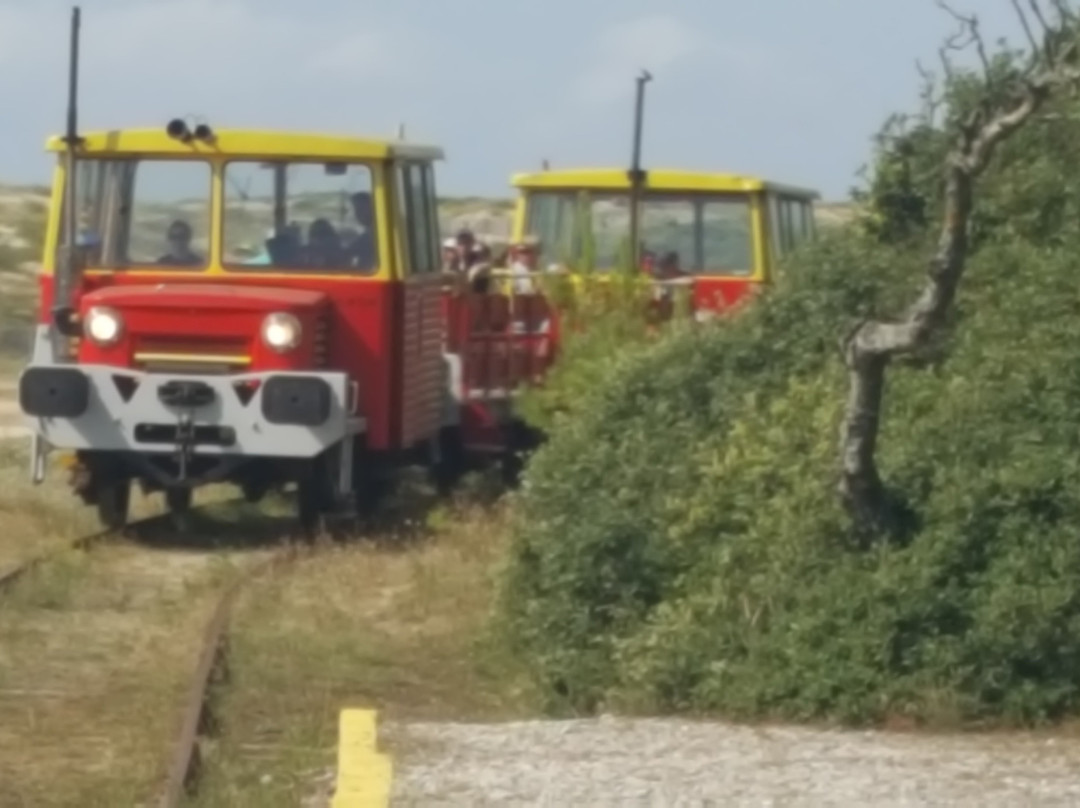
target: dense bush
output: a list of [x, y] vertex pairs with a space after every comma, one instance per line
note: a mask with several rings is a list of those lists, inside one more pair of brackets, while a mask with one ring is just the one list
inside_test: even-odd
[[680, 326], [654, 344], [618, 354], [530, 466], [503, 595], [504, 616], [520, 651], [530, 657], [554, 707], [588, 710], [599, 706], [871, 721], [896, 713], [933, 720], [998, 719], [1029, 721], [1074, 711], [1080, 691], [1080, 425], [1080, 373], [1071, 348], [1080, 337], [1079, 300], [1073, 258], [1080, 243], [1049, 252], [1028, 246], [1000, 247], [977, 258], [959, 309], [960, 324], [949, 350], [891, 377], [881, 462], [886, 479], [905, 497], [914, 519], [909, 533], [867, 551], [856, 546], [834, 494], [837, 429], [846, 387], [835, 341], [844, 323], [908, 298], [919, 275], [916, 253], [875, 249], [865, 239], [840, 235], [801, 255], [799, 270], [733, 322], [707, 328]]

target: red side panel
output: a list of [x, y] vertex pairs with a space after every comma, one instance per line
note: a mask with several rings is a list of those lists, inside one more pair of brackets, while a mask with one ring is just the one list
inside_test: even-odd
[[738, 303], [750, 295], [759, 284], [753, 281], [733, 278], [697, 278], [694, 282], [694, 293], [693, 304], [695, 310], [702, 309], [720, 312]]
[[443, 401], [445, 393], [445, 373], [442, 352], [443, 341], [442, 280], [437, 274], [413, 276], [400, 285], [400, 334], [396, 342], [400, 351], [401, 372], [397, 408], [399, 413], [398, 444], [406, 448], [434, 436], [441, 426]]
[[464, 293], [446, 293], [443, 303], [446, 321], [447, 344], [450, 351], [460, 355], [462, 363], [462, 384], [458, 393], [464, 400], [461, 412], [463, 437], [468, 448], [481, 451], [500, 450], [504, 441], [503, 428], [514, 391], [527, 384], [539, 384], [556, 358], [559, 338], [559, 320], [556, 313], [542, 294], [510, 295]]

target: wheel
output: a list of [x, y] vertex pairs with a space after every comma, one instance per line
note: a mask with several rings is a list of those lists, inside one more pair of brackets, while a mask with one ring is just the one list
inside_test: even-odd
[[191, 505], [193, 493], [192, 489], [187, 487], [166, 488], [165, 495], [166, 504], [170, 513], [177, 515], [186, 514], [189, 510]]
[[358, 480], [354, 486], [354, 499], [357, 515], [365, 517], [369, 517], [375, 514], [381, 504], [389, 493], [392, 487], [391, 481], [385, 477], [375, 476], [369, 476]]
[[442, 429], [439, 436], [439, 460], [430, 467], [429, 472], [430, 479], [435, 486], [440, 497], [450, 495], [467, 471], [467, 460], [459, 429], [451, 427]]
[[242, 495], [246, 503], [255, 504], [261, 501], [265, 496], [269, 487], [264, 481], [246, 481], [241, 484]]
[[323, 503], [322, 490], [318, 479], [311, 475], [299, 480], [297, 486], [297, 514], [302, 532], [309, 535], [315, 532], [319, 528], [323, 511]]
[[96, 503], [99, 519], [102, 525], [109, 530], [120, 530], [127, 524], [129, 510], [131, 485], [129, 479], [111, 481], [99, 484], [96, 493]]
[[334, 506], [333, 479], [330, 471], [333, 452], [325, 452], [309, 461], [304, 472], [297, 481], [297, 514], [301, 529], [306, 535], [315, 532], [321, 525], [322, 516]]

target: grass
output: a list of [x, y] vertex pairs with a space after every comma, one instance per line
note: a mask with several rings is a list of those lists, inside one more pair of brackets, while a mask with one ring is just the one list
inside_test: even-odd
[[[238, 565], [265, 556], [270, 519], [253, 519], [251, 506], [229, 509], [220, 503], [212, 509], [227, 523], [228, 545], [208, 541], [198, 548], [170, 545], [154, 536], [146, 547], [123, 543], [105, 545], [90, 553], [69, 550], [33, 571], [0, 596], [0, 806], [124, 806], [141, 804], [158, 790], [195, 664], [199, 641], [218, 591], [237, 574]], [[80, 506], [55, 476], [36, 489], [26, 481], [26, 453], [21, 444], [0, 444], [0, 566], [97, 529], [91, 510]], [[136, 515], [160, 511], [160, 497], [136, 498]], [[196, 500], [203, 503], [222, 498], [222, 489], [208, 489]], [[197, 522], [194, 532], [198, 539], [208, 535]]]
[[[94, 509], [85, 505], [68, 488], [63, 470], [52, 464], [45, 482], [39, 486], [31, 484], [28, 439], [0, 440], [0, 526], [0, 568], [46, 552], [64, 542], [100, 530]], [[137, 518], [161, 512], [161, 496], [143, 496], [136, 487], [132, 495], [132, 517]]]
[[206, 565], [164, 556], [149, 566], [136, 547], [107, 547], [92, 554], [73, 553], [22, 580], [0, 606], [0, 804], [14, 806], [115, 806], [139, 804], [157, 789], [178, 719], [217, 572]]
[[[374, 706], [383, 718], [494, 720], [535, 715], [537, 702], [520, 669], [485, 638], [493, 581], [503, 551], [508, 506], [491, 504], [491, 490], [475, 484], [459, 503], [432, 507], [408, 494], [390, 504], [368, 540], [325, 545], [293, 566], [253, 585], [238, 603], [230, 644], [230, 680], [218, 696], [222, 731], [195, 804], [203, 806], [294, 806], [335, 761], [339, 710], [348, 706]], [[206, 552], [119, 544], [87, 553], [69, 552], [33, 572], [0, 598], [0, 806], [132, 806], [150, 797], [158, 783], [195, 659], [196, 645], [218, 588], [236, 572], [236, 558], [252, 558], [246, 548]], [[26, 445], [21, 441], [0, 444], [0, 566], [95, 529], [94, 513], [73, 498], [56, 472], [40, 488], [29, 485]], [[238, 531], [254, 521], [248, 507], [233, 514]], [[159, 497], [137, 498], [141, 513], [160, 509]], [[287, 506], [274, 497], [261, 511], [272, 518]]]
[[[507, 507], [461, 503], [429, 513], [419, 537], [405, 537], [391, 532], [373, 541], [331, 547], [252, 587], [238, 605], [231, 637], [230, 682], [221, 695], [222, 735], [194, 806], [295, 806], [311, 794], [319, 775], [335, 764], [339, 710], [355, 706], [377, 708], [382, 720], [497, 720], [536, 716], [538, 703], [519, 666], [486, 638], [495, 571], [505, 547]], [[392, 754], [402, 751], [383, 739], [381, 747]]]

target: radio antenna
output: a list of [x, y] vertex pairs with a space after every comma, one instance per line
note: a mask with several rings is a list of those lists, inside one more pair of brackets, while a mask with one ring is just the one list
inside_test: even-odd
[[74, 297], [77, 286], [76, 240], [77, 236], [77, 150], [81, 142], [78, 132], [78, 86], [81, 9], [76, 5], [72, 10], [70, 34], [68, 90], [66, 130], [64, 138], [65, 148], [65, 179], [63, 248], [60, 252], [60, 263], [52, 309], [54, 323], [63, 335], [72, 336], [78, 332], [74, 314]]
[[643, 70], [640, 76], [636, 79], [637, 85], [634, 125], [632, 163], [629, 173], [630, 187], [630, 218], [629, 222], [630, 252], [633, 272], [638, 270], [640, 261], [639, 228], [639, 206], [646, 173], [641, 167], [641, 148], [643, 123], [645, 84], [652, 80], [652, 76], [647, 70]]

